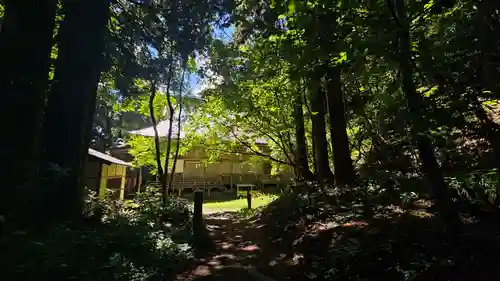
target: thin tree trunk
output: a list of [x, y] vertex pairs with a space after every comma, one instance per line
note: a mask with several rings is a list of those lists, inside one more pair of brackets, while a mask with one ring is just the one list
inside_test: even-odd
[[[316, 155], [314, 143], [312, 133], [311, 131], [311, 149], [312, 153], [311, 162], [313, 166], [314, 176], [313, 174], [314, 178], [318, 173], [316, 162]], [[307, 98], [305, 93], [302, 97], [307, 110], [307, 112], [311, 120], [312, 120], [312, 111], [309, 104]]]
[[152, 126], [154, 131], [154, 135], [155, 151], [157, 167], [157, 177], [160, 181], [163, 187], [163, 170], [161, 162], [161, 153], [160, 140], [157, 127], [157, 121], [155, 116], [154, 105], [154, 100], [156, 96], [156, 92], [157, 90], [155, 81], [152, 81], [151, 84], [150, 96], [149, 101], [149, 107], [150, 117], [152, 122]]
[[[53, 44], [53, 33], [57, 0], [45, 0], [41, 1], [29, 0], [9, 0], [4, 2], [5, 12], [1, 27], [0, 40], [0, 92], [3, 101], [0, 106], [0, 110], [4, 116], [15, 117], [3, 123], [5, 135], [2, 139], [2, 165], [3, 183], [2, 198], [0, 204], [0, 214], [6, 212], [6, 216], [18, 214], [31, 210], [40, 205], [30, 199], [39, 197], [36, 190], [39, 170], [40, 136], [41, 123], [48, 83], [48, 75], [51, 49]], [[27, 204], [24, 208], [22, 203]]]
[[104, 140], [104, 148], [103, 152], [107, 149], [112, 147], [113, 146], [112, 127], [112, 120], [110, 114], [110, 109], [109, 111], [106, 105], [104, 105], [105, 117], [105, 127], [106, 132]]
[[[63, 4], [64, 21], [61, 25], [59, 37], [59, 50], [52, 90], [48, 100], [44, 128], [44, 149], [42, 167], [45, 171], [45, 176], [48, 181], [46, 188], [48, 189], [46, 206], [53, 217], [57, 219], [68, 219], [81, 216], [83, 184], [81, 176], [86, 158], [95, 107], [98, 84], [103, 61], [104, 41], [109, 14], [109, 0], [65, 0]], [[52, 168], [54, 164], [57, 168], [55, 172]]]
[[173, 128], [174, 110], [173, 105], [171, 99], [170, 91], [171, 83], [173, 76], [173, 62], [171, 59], [169, 70], [169, 77], [167, 83], [167, 87], [166, 91], [167, 97], [167, 101], [169, 112], [169, 119], [167, 139], [166, 155], [165, 162], [164, 179], [163, 186], [164, 192], [163, 197], [164, 195], [164, 201], [166, 202], [169, 192], [169, 187], [167, 184], [169, 183], [168, 172], [171, 148], [171, 140]]
[[304, 118], [303, 109], [302, 94], [298, 91], [295, 95], [294, 112], [295, 129], [296, 149], [296, 157], [295, 161], [297, 166], [298, 176], [299, 179], [312, 180], [313, 175], [309, 169], [307, 147], [305, 132]]
[[319, 84], [320, 77], [314, 77], [314, 79], [310, 81], [310, 98], [312, 114], [311, 118], [312, 120], [312, 132], [315, 151], [317, 174], [319, 180], [323, 183], [332, 179], [334, 177], [329, 165], [328, 144], [326, 136], [325, 107], [325, 94]]
[[337, 185], [351, 186], [354, 185], [355, 177], [354, 168], [352, 162], [346, 123], [343, 92], [341, 87], [340, 70], [336, 67], [326, 66], [327, 76], [327, 91], [326, 95], [328, 110], [330, 125], [330, 137], [331, 137], [333, 160], [335, 172], [335, 181]]
[[443, 173], [434, 153], [434, 149], [429, 138], [426, 136], [425, 121], [422, 117], [421, 112], [423, 109], [423, 101], [420, 95], [417, 94], [413, 83], [413, 71], [411, 59], [410, 44], [410, 27], [406, 17], [404, 0], [395, 0], [395, 20], [400, 27], [399, 32], [399, 61], [402, 78], [402, 88], [406, 98], [410, 113], [413, 119], [410, 123], [413, 137], [415, 138], [422, 163], [422, 168], [429, 181], [441, 214], [445, 220], [455, 227], [460, 223], [459, 217], [453, 205], [450, 192], [445, 182]]
[[182, 108], [183, 86], [186, 69], [184, 69], [182, 74], [181, 79], [179, 94], [178, 106], [179, 110], [178, 115], [177, 139], [175, 151], [174, 155], [172, 168], [172, 172], [169, 183], [169, 186], [173, 186], [172, 185], [174, 179], [175, 171], [179, 154], [180, 145], [181, 137], [181, 130], [182, 122], [181, 124]]

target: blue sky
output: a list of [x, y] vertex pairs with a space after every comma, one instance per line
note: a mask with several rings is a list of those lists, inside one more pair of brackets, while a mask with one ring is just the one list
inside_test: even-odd
[[[215, 29], [212, 33], [214, 37], [219, 39], [227, 43], [231, 41], [232, 39], [232, 34], [234, 33], [234, 29], [235, 29], [234, 25], [229, 26], [231, 27], [225, 28], [215, 28]], [[202, 86], [203, 82], [197, 74], [190, 73], [188, 78], [188, 82], [192, 93], [196, 93], [200, 88]], [[152, 47], [148, 47], [148, 48], [151, 53], [151, 55], [155, 56], [157, 55], [157, 51], [153, 48]], [[198, 65], [201, 62], [197, 61]]]
[[[235, 29], [234, 25], [229, 26], [231, 27], [225, 28], [216, 28], [213, 32], [214, 37], [222, 40], [225, 42], [230, 42], [232, 39], [232, 33], [233, 35]], [[190, 74], [188, 80], [189, 78], [189, 83], [191, 90], [191, 92], [195, 93], [199, 90], [203, 83], [200, 78], [197, 74]]]

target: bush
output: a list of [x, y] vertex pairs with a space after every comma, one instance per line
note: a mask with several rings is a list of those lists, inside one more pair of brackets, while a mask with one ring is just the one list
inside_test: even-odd
[[93, 194], [89, 194], [86, 203], [85, 215], [87, 219], [82, 222], [63, 225], [56, 225], [41, 233], [13, 233], [8, 235], [2, 243], [6, 251], [2, 251], [3, 267], [4, 276], [8, 276], [7, 280], [154, 280], [169, 280], [172, 275], [186, 264], [192, 256], [192, 251], [188, 244], [180, 242], [188, 240], [190, 233], [190, 210], [183, 202], [173, 200], [163, 204], [154, 190], [149, 189], [130, 201], [119, 201], [108, 199], [100, 200]]

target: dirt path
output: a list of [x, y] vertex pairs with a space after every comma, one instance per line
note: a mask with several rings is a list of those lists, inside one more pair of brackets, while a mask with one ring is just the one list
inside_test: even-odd
[[178, 276], [177, 281], [233, 281], [273, 281], [274, 279], [268, 277], [261, 273], [261, 269], [267, 266], [264, 261], [263, 256], [272, 256], [269, 248], [263, 251], [264, 238], [262, 228], [265, 225], [260, 225], [255, 221], [245, 219], [241, 219], [230, 213], [207, 214], [205, 221], [208, 232], [214, 244], [214, 248], [208, 258], [203, 259], [197, 267]]

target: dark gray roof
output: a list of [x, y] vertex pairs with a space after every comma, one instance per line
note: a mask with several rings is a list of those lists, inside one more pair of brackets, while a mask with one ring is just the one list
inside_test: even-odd
[[107, 162], [124, 166], [132, 167], [132, 164], [119, 159], [109, 155], [90, 148], [89, 147], [88, 154], [100, 159], [101, 159]]

